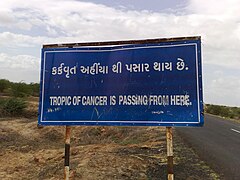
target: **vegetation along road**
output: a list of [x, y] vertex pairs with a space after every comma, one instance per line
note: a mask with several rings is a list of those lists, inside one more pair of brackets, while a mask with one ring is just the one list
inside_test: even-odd
[[193, 147], [193, 148], [202, 159], [208, 164], [217, 172], [222, 175], [222, 179], [240, 180], [240, 123], [229, 121], [210, 115], [205, 115], [205, 122], [204, 127], [200, 128], [177, 128], [177, 131], [188, 144]]

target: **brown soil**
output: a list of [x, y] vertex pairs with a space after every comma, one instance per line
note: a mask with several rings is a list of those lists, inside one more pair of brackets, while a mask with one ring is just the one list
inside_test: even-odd
[[[145, 180], [166, 179], [167, 175], [166, 170], [166, 155], [165, 128], [155, 127], [85, 127], [72, 127], [71, 142], [70, 173], [72, 179], [95, 180]], [[0, 179], [32, 179], [49, 179], [53, 180], [58, 179], [63, 179], [64, 159], [64, 127], [55, 126], [50, 127], [38, 128], [36, 119], [19, 118], [17, 119], [0, 119]], [[219, 178], [204, 162], [200, 161], [197, 155], [188, 147], [183, 142], [183, 140], [174, 133], [174, 171], [176, 179], [190, 180], [193, 179], [217, 179]]]

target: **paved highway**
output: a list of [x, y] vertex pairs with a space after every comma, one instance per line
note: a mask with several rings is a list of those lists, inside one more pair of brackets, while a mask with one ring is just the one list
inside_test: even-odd
[[222, 175], [222, 179], [231, 180], [240, 180], [240, 123], [238, 123], [226, 120], [213, 116], [209, 115], [205, 115], [205, 122], [204, 127], [200, 128], [191, 128], [187, 127], [185, 128], [176, 128], [178, 134], [183, 138], [185, 142], [191, 146], [200, 157], [204, 161], [217, 172]]

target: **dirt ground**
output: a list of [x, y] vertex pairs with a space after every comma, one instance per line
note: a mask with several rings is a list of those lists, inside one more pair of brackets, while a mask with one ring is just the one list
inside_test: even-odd
[[[72, 127], [71, 142], [70, 171], [71, 179], [96, 180], [145, 180], [166, 179], [167, 175], [166, 158], [165, 128], [161, 127], [85, 127]], [[40, 128], [37, 127], [37, 119], [17, 118], [10, 118], [6, 119], [0, 119], [0, 179], [6, 180], [11, 179], [29, 179], [33, 180], [38, 179], [42, 180], [47, 179], [53, 180], [58, 179], [63, 179], [64, 159], [64, 127], [55, 126]], [[191, 180], [200, 179], [208, 180], [213, 179], [219, 179], [219, 176], [212, 171], [205, 163], [201, 161], [193, 151], [183, 143], [182, 139], [174, 132], [174, 167], [175, 179]]]

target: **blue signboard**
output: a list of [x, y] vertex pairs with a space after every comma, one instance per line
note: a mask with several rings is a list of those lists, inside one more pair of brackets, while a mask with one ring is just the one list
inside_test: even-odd
[[133, 126], [203, 126], [203, 106], [201, 66], [201, 44], [200, 39], [168, 41], [154, 43], [113, 45], [103, 46], [61, 47], [54, 48], [48, 47], [42, 49], [41, 70], [41, 85], [39, 109], [39, 118], [38, 123], [42, 125], [107, 125], [120, 126], [124, 125]]

